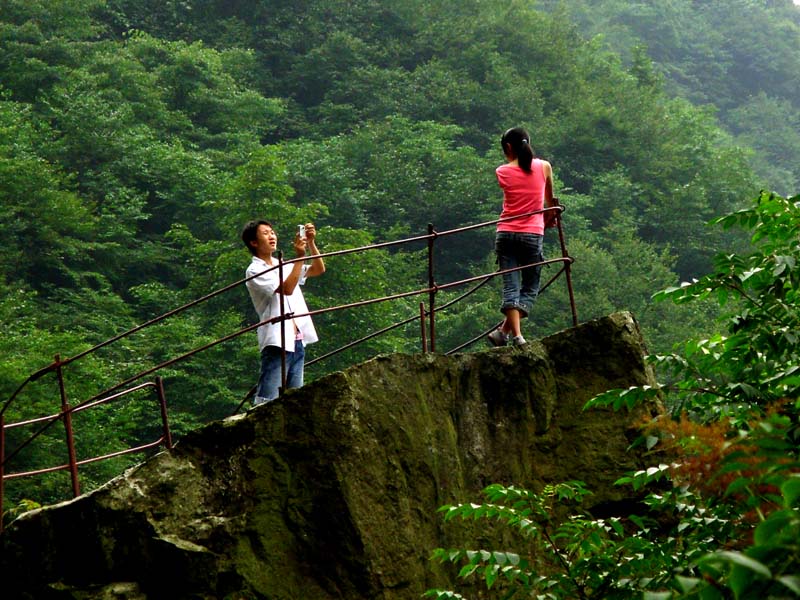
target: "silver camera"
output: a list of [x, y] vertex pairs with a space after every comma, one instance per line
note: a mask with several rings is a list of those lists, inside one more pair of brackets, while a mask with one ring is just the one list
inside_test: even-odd
[[298, 234], [300, 238], [305, 238], [306, 236], [305, 226], [301, 224], [299, 224], [297, 230], [298, 230]]

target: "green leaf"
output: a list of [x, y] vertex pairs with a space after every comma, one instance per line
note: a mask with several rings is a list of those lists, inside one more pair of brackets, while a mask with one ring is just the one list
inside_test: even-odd
[[688, 577], [677, 575], [676, 580], [680, 587], [683, 592], [687, 593], [695, 589], [701, 581], [699, 578], [692, 577]]
[[729, 484], [726, 490], [726, 495], [734, 494], [741, 491], [745, 489], [753, 483], [749, 478], [739, 477]]
[[775, 545], [780, 543], [784, 539], [788, 544], [796, 540], [784, 538], [788, 535], [794, 538], [800, 528], [800, 514], [791, 509], [785, 509], [772, 513], [756, 527], [754, 534], [754, 540], [757, 545]]
[[741, 553], [732, 551], [719, 551], [704, 557], [700, 562], [723, 563], [727, 563], [731, 565], [736, 565], [753, 572], [763, 577], [768, 579], [772, 577], [770, 569], [764, 564]]
[[459, 578], [465, 579], [471, 576], [477, 569], [479, 565], [470, 563], [461, 568], [459, 571]]
[[699, 596], [700, 600], [726, 600], [728, 596], [723, 596], [722, 592], [714, 587], [710, 586], [706, 586], [700, 591]]
[[464, 596], [454, 592], [448, 590], [432, 589], [428, 589], [423, 595], [423, 597], [431, 597], [437, 600], [464, 600]]
[[496, 565], [487, 565], [484, 570], [484, 579], [486, 583], [487, 588], [491, 589], [497, 579], [498, 575], [498, 569]]
[[800, 596], [800, 576], [794, 575], [787, 575], [785, 576], [780, 576], [776, 578], [776, 582], [777, 581], [792, 591], [795, 595]]
[[800, 474], [794, 472], [781, 486], [781, 492], [784, 498], [784, 506], [787, 508], [797, 508], [800, 503]]

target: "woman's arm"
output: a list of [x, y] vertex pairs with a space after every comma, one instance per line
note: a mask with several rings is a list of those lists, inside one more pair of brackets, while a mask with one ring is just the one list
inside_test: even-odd
[[544, 206], [547, 208], [557, 205], [554, 201], [553, 188], [553, 173], [551, 164], [547, 161], [542, 161], [543, 172], [545, 179], [545, 189]]

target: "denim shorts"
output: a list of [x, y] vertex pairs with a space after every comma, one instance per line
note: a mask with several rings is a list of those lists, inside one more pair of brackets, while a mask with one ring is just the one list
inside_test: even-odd
[[[530, 233], [510, 232], [496, 232], [495, 249], [500, 270], [504, 270], [543, 262], [543, 235]], [[510, 308], [519, 310], [522, 318], [527, 316], [539, 292], [540, 285], [541, 263], [503, 274], [503, 288], [501, 312], [505, 313]]]

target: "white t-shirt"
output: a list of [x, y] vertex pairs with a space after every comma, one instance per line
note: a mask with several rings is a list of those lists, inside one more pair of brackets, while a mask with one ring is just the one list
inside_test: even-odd
[[[254, 256], [246, 271], [246, 277], [250, 277], [258, 273], [266, 272], [245, 282], [260, 321], [265, 321], [281, 315], [281, 294], [275, 292], [279, 286], [279, 270], [277, 266], [271, 267], [261, 258]], [[306, 315], [283, 321], [285, 333], [285, 342], [284, 349], [289, 352], [294, 351], [296, 336], [292, 322], [301, 333], [304, 346], [318, 341], [318, 337], [310, 316]], [[300, 315], [309, 312], [301, 288], [307, 279], [306, 274], [311, 265], [304, 265], [298, 284], [290, 295], [284, 297], [284, 312]], [[260, 352], [267, 346], [281, 346], [281, 337], [280, 322], [259, 326], [257, 332]], [[286, 264], [283, 268], [284, 278], [291, 272], [292, 264]]]

